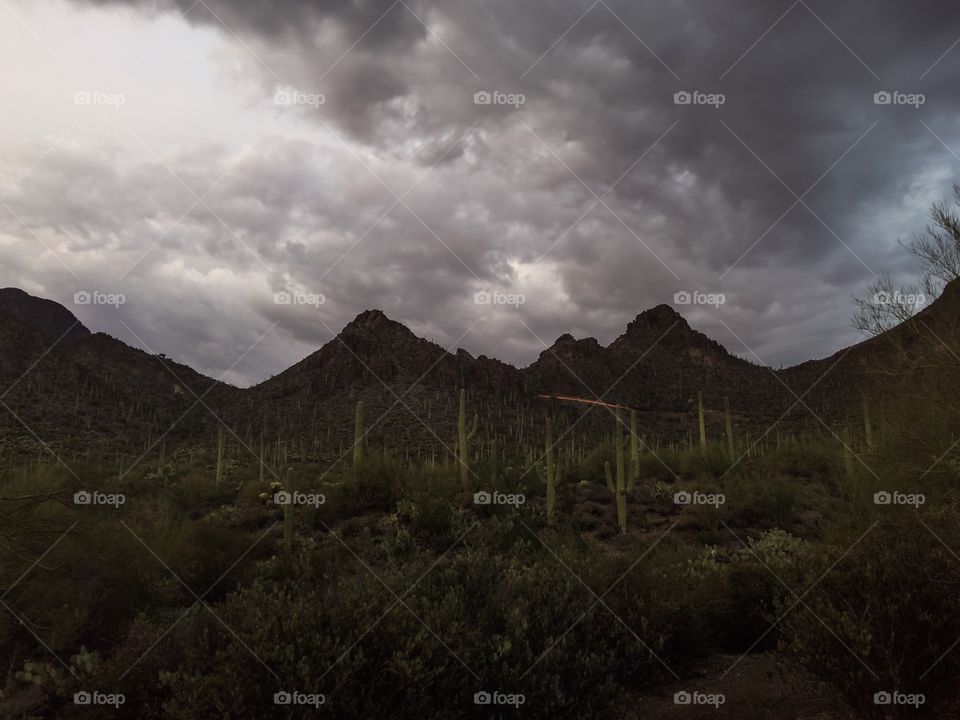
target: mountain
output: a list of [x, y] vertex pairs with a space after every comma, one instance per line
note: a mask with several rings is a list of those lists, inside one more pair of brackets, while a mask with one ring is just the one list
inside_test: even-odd
[[208, 406], [221, 406], [235, 389], [206, 377], [186, 366], [134, 348], [108, 335], [88, 331], [69, 310], [52, 301], [35, 297], [10, 287], [0, 291], [0, 449], [34, 454], [81, 448], [89, 456], [110, 456], [116, 453], [144, 453], [163, 433], [171, 444], [181, 443], [203, 431], [207, 414], [195, 399], [200, 395]]
[[1, 288], [0, 293], [0, 310], [26, 326], [35, 330], [50, 342], [54, 342], [62, 337], [69, 340], [90, 335], [90, 331], [68, 310], [61, 305], [51, 300], [36, 298], [17, 288]]
[[576, 428], [577, 438], [590, 443], [609, 432], [610, 413], [603, 403], [637, 409], [642, 432], [667, 440], [689, 437], [695, 432], [698, 394], [702, 394], [711, 437], [722, 433], [724, 404], [729, 403], [737, 428], [763, 433], [775, 423], [819, 433], [856, 413], [865, 395], [891, 388], [890, 374], [908, 377], [913, 370], [950, 362], [960, 325], [960, 282], [953, 282], [936, 301], [905, 324], [825, 358], [777, 371], [739, 358], [689, 324], [674, 308], [663, 304], [638, 314], [621, 335], [604, 347], [595, 339], [562, 335], [530, 365], [520, 369], [492, 358], [448, 350], [417, 335], [379, 310], [363, 311], [329, 342], [302, 361], [257, 386], [242, 390], [208, 378], [184, 365], [135, 349], [108, 335], [90, 332], [65, 307], [12, 288], [0, 290], [0, 381], [7, 390], [0, 395], [0, 446], [3, 452], [36, 452], [47, 445], [89, 455], [157, 453], [158, 438], [177, 449], [199, 441], [209, 446], [222, 431], [232, 444], [252, 448], [266, 439], [272, 448], [329, 461], [350, 453], [356, 404], [365, 402], [367, 443], [406, 453], [451, 453], [455, 437], [459, 387], [467, 389], [469, 411], [480, 416], [483, 442], [526, 450], [544, 413], [554, 415], [557, 427]]

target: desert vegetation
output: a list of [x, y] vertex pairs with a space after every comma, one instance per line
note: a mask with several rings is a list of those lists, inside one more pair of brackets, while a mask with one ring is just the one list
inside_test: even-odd
[[[843, 717], [938, 717], [955, 700], [960, 531], [955, 505], [956, 457], [949, 442], [958, 418], [947, 405], [929, 410], [949, 376], [925, 368], [914, 399], [864, 398], [842, 427], [809, 434], [785, 428], [747, 439], [722, 407], [722, 435], [708, 432], [701, 399], [690, 414], [696, 437], [670, 440], [640, 435], [636, 413], [594, 406], [609, 430], [589, 445], [574, 444], [576, 416], [547, 401], [531, 406], [526, 435], [532, 452], [513, 452], [484, 437], [485, 418], [470, 412], [470, 392], [455, 392], [458, 419], [444, 457], [406, 459], [366, 442], [364, 404], [355, 406], [355, 444], [331, 467], [281, 442], [268, 454], [216, 433], [204, 448], [158, 456], [127, 474], [122, 466], [31, 459], [2, 473], [2, 596], [5, 717], [85, 717], [76, 692], [120, 698], [110, 716], [152, 718], [371, 717], [391, 707], [391, 717], [641, 717], [642, 699], [676, 686], [699, 692], [692, 670], [703, 657], [725, 656], [733, 672], [746, 656], [770, 655], [785, 678]], [[725, 713], [741, 702], [748, 716], [751, 698], [724, 694]], [[883, 693], [922, 704], [876, 704]]]
[[[197, 375], [183, 383], [163, 358], [109, 346], [138, 378], [140, 402], [127, 395], [119, 373], [44, 355], [34, 363], [42, 380], [60, 368], [60, 387], [45, 395], [41, 380], [22, 385], [9, 401], [51, 423], [57, 399], [74, 398], [55, 444], [32, 437], [8, 445], [0, 476], [0, 647], [5, 664], [0, 709], [4, 717], [231, 718], [275, 717], [396, 718], [637, 718], [780, 717], [784, 700], [809, 717], [878, 719], [956, 717], [960, 635], [960, 515], [957, 511], [960, 419], [954, 384], [960, 373], [960, 288], [948, 250], [960, 244], [956, 217], [937, 205], [927, 240], [912, 245], [936, 302], [913, 314], [884, 304], [893, 286], [883, 279], [873, 304], [860, 300], [854, 323], [875, 337], [826, 360], [778, 371], [742, 361], [685, 325], [664, 355], [614, 397], [576, 391], [589, 385], [568, 364], [616, 363], [679, 316], [662, 307], [641, 315], [609, 349], [565, 337], [533, 367], [520, 371], [484, 358], [453, 357], [377, 313], [364, 313], [338, 339], [282, 377], [245, 393], [215, 383], [210, 407]], [[157, 366], [179, 379], [160, 405]], [[327, 411], [304, 401], [311, 389], [329, 394]], [[177, 435], [159, 422], [179, 413], [184, 422]], [[94, 433], [94, 418], [113, 415], [115, 424]], [[397, 368], [396, 357], [412, 361], [414, 380]], [[665, 405], [636, 402], [646, 388]], [[363, 367], [343, 388], [330, 381]], [[186, 394], [198, 399], [184, 413], [177, 404]], [[17, 325], [14, 340], [37, 339]], [[815, 389], [835, 367], [839, 379]], [[361, 380], [388, 376], [378, 389]]]

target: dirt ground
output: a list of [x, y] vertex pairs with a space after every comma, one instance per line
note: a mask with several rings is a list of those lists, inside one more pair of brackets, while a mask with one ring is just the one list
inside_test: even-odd
[[[635, 720], [695, 720], [723, 718], [733, 720], [845, 720], [844, 716], [831, 702], [823, 687], [813, 682], [786, 681], [777, 670], [773, 656], [769, 654], [747, 655], [738, 662], [739, 655], [717, 655], [706, 659], [692, 669], [687, 678], [656, 689], [654, 693], [637, 697], [634, 714], [629, 717]], [[723, 695], [723, 704], [678, 704], [674, 702], [674, 694], [683, 692], [701, 694], [700, 701], [706, 701], [710, 695]]]

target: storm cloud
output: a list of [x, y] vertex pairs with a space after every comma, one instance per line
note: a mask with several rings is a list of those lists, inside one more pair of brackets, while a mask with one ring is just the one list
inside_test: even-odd
[[[930, 204], [946, 197], [960, 165], [960, 98], [954, 84], [960, 65], [960, 6], [946, 2], [678, 2], [672, 3], [455, 1], [277, 2], [101, 0], [61, 6], [91, 32], [117, 15], [133, 28], [166, 22], [171, 29], [136, 90], [145, 99], [157, 101], [156, 78], [183, 72], [174, 61], [178, 41], [199, 32], [216, 37], [217, 51], [198, 56], [218, 87], [237, 96], [236, 105], [203, 120], [187, 104], [164, 115], [168, 133], [210, 122], [210, 136], [130, 154], [104, 143], [66, 142], [19, 148], [4, 147], [0, 234], [5, 283], [67, 301], [75, 288], [116, 288], [131, 299], [122, 309], [80, 308], [85, 323], [242, 383], [257, 382], [314, 349], [362, 310], [375, 307], [435, 340], [525, 365], [564, 331], [609, 343], [637, 313], [687, 290], [725, 294], [724, 305], [677, 307], [690, 321], [737, 353], [778, 366], [828, 354], [856, 339], [849, 325], [850, 299], [883, 271], [905, 280], [916, 270], [897, 242], [923, 229]], [[253, 141], [239, 142], [230, 135], [249, 113], [268, 119]], [[476, 304], [478, 291], [523, 296], [523, 304]], [[278, 305], [282, 292], [324, 297], [323, 304]], [[124, 107], [96, 122], [137, 123]], [[21, 9], [23, 22], [43, 39], [44, 25]]]

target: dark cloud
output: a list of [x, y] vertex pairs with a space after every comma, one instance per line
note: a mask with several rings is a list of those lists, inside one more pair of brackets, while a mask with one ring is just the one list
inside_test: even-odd
[[[267, 143], [226, 178], [135, 274], [144, 287], [165, 297], [149, 273], [166, 261], [268, 277], [242, 315], [248, 324], [277, 321], [297, 352], [305, 352], [364, 308], [376, 306], [445, 342], [455, 340], [481, 316], [471, 297], [480, 288], [522, 289], [531, 296], [519, 310], [494, 308], [461, 343], [474, 351], [530, 362], [546, 343], [571, 328], [609, 342], [636, 313], [685, 289], [727, 293], [728, 303], [718, 310], [694, 310], [700, 327], [745, 355], [729, 328], [772, 364], [828, 354], [854, 339], [847, 327], [850, 297], [884, 269], [905, 277], [912, 269], [895, 242], [923, 225], [928, 205], [945, 196], [960, 164], [940, 140], [960, 152], [960, 98], [954, 90], [960, 47], [940, 58], [960, 36], [960, 5], [943, 0], [757, 3], [753, 1], [644, 3], [610, 0], [590, 2], [388, 2], [242, 2], [209, 0], [189, 11], [188, 21], [238, 33], [256, 56], [248, 71], [267, 97], [280, 85], [326, 95], [325, 105], [311, 112], [319, 143], [278, 139]], [[35, 231], [60, 233], [88, 251], [103, 246], [132, 262], [153, 225], [177, 219], [184, 188], [150, 167], [130, 167], [91, 153], [62, 156], [45, 165], [8, 201]], [[328, 296], [320, 315], [284, 312], [261, 295], [292, 283]], [[229, 163], [223, 148], [210, 148], [189, 161], [199, 188]], [[104, 0], [88, 4], [170, 12], [188, 11], [191, 0], [127, 2]], [[874, 92], [924, 93], [927, 102], [918, 108], [875, 105]], [[674, 93], [697, 90], [726, 96], [719, 108], [675, 105]], [[523, 94], [520, 107], [473, 104], [478, 91]], [[185, 329], [194, 312], [186, 310], [168, 340], [186, 350], [201, 339]], [[198, 361], [217, 368], [216, 350], [205, 345]], [[280, 368], [262, 358], [249, 377]], [[235, 307], [210, 297], [210, 315]], [[381, 218], [384, 211], [414, 182], [416, 187]]]

